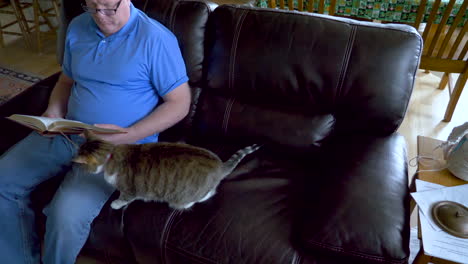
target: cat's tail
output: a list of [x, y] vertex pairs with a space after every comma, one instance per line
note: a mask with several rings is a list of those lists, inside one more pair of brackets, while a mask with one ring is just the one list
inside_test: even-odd
[[259, 149], [261, 146], [257, 144], [252, 145], [239, 150], [230, 157], [227, 161], [223, 163], [224, 171], [224, 178], [228, 175], [233, 171], [243, 158]]

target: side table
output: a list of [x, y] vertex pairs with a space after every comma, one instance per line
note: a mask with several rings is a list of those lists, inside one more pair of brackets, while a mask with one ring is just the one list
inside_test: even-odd
[[[410, 191], [415, 192], [415, 180], [417, 179], [450, 187], [464, 184], [468, 184], [468, 182], [456, 177], [447, 169], [436, 171], [427, 171], [435, 169], [418, 160], [418, 171], [414, 176], [410, 186]], [[432, 157], [435, 159], [439, 159], [443, 160], [443, 151], [441, 148], [437, 149], [436, 148], [445, 141], [429, 138], [431, 137], [417, 136], [417, 150], [418, 156]], [[421, 242], [421, 248], [413, 263], [418, 264], [434, 263], [435, 264], [441, 263], [442, 264], [455, 264], [455, 262], [450, 261], [435, 257], [425, 255], [423, 248], [422, 239]], [[424, 234], [421, 232], [421, 228], [418, 228], [418, 237], [421, 239]], [[413, 211], [415, 204], [413, 198], [411, 201], [411, 211]]]

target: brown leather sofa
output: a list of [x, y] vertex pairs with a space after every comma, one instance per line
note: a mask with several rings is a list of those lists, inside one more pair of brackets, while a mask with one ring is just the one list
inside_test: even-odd
[[[108, 263], [340, 263], [407, 263], [409, 254], [409, 202], [406, 143], [396, 130], [404, 118], [412, 91], [422, 46], [421, 38], [413, 28], [400, 25], [383, 25], [324, 16], [232, 5], [218, 6], [206, 2], [186, 0], [140, 1], [132, 2], [173, 31], [179, 40], [194, 93], [193, 110], [184, 121], [161, 135], [161, 140], [182, 140], [209, 148], [225, 159], [235, 150], [254, 142], [264, 144], [262, 149], [245, 159], [234, 173], [235, 177], [222, 183], [215, 197], [184, 212], [171, 210], [164, 203], [134, 202], [124, 211], [111, 209], [108, 202], [92, 225], [92, 230], [83, 252]], [[0, 107], [0, 117], [15, 113], [40, 114], [44, 111], [50, 91], [57, 79], [55, 74]], [[0, 119], [0, 154], [30, 131], [4, 119]], [[42, 230], [44, 217], [40, 210], [51, 196], [61, 177], [40, 186], [34, 193], [34, 205], [37, 209], [38, 227]], [[60, 43], [69, 20], [81, 12], [79, 1], [64, 1]]]

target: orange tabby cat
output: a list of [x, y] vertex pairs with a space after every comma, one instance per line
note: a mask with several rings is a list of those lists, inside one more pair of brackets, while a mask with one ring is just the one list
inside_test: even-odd
[[224, 162], [214, 153], [206, 149], [182, 143], [166, 143], [160, 142], [156, 143], [115, 145], [97, 138], [92, 133], [85, 131], [86, 142], [79, 149], [77, 157], [72, 161], [84, 164], [88, 170], [94, 173], [104, 172], [105, 180], [120, 191], [120, 196], [110, 204], [113, 209], [119, 209], [135, 200], [168, 202], [169, 206], [175, 209], [188, 209], [195, 203], [205, 201], [214, 195], [217, 187], [224, 178], [229, 175], [242, 159], [247, 155], [257, 150], [259, 146], [253, 145], [237, 151], [231, 158]]

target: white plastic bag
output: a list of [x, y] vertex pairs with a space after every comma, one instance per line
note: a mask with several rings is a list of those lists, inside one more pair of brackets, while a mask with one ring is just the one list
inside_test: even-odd
[[449, 136], [447, 141], [444, 145], [444, 154], [447, 161], [447, 167], [449, 171], [457, 177], [466, 181], [468, 181], [468, 122], [460, 126], [454, 128]]

